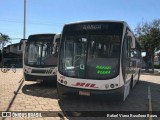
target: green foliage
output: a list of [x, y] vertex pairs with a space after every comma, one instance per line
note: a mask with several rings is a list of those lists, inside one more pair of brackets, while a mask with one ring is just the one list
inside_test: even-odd
[[10, 37], [8, 35], [0, 33], [0, 41], [9, 41], [10, 39]]
[[142, 47], [143, 51], [147, 52], [146, 53], [146, 61], [144, 62], [148, 63], [148, 61], [152, 61], [152, 65], [154, 69], [153, 63], [154, 59], [154, 53], [159, 50], [160, 50], [160, 19], [156, 19], [151, 22], [143, 22], [138, 24], [135, 30], [137, 39], [140, 43]]
[[8, 42], [9, 42], [10, 38], [8, 35], [0, 33], [0, 45], [1, 49], [2, 49], [4, 45]]
[[143, 22], [138, 24], [135, 30], [136, 34], [136, 36], [142, 47], [144, 51], [148, 52], [149, 50], [153, 55], [154, 53], [154, 52], [160, 49], [160, 19], [157, 19], [153, 20], [153, 21], [149, 23], [147, 22], [143, 23]]

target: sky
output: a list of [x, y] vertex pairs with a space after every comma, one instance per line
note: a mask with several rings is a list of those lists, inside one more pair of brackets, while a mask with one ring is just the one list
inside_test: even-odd
[[[89, 20], [115, 20], [126, 21], [130, 27], [134, 31], [138, 23], [145, 22], [151, 22], [152, 20], [160, 18], [160, 0], [26, 0], [26, 39], [30, 34], [51, 33], [61, 33], [64, 24], [78, 21]], [[24, 4], [24, 0], [0, 0], [0, 33], [7, 34], [11, 39], [12, 43], [18, 43], [23, 37], [23, 28]]]

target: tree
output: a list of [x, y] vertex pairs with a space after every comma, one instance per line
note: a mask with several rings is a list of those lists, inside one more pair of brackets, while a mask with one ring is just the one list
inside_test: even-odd
[[149, 23], [150, 22], [145, 22], [145, 23], [143, 22], [138, 24], [135, 30], [136, 34], [136, 36], [141, 45], [143, 49], [146, 53], [146, 57], [145, 61], [147, 66], [146, 69], [147, 71], [149, 67], [151, 67], [153, 72], [154, 70], [154, 53], [158, 50], [160, 50], [160, 19], [157, 19], [153, 20], [153, 21]]
[[8, 35], [0, 33], [0, 48], [3, 49], [3, 48], [7, 42], [10, 42], [9, 39], [10, 41], [10, 37]]
[[0, 56], [0, 63], [2, 61], [3, 57], [3, 47], [7, 44], [5, 43], [10, 42], [9, 39], [10, 41], [10, 37], [8, 35], [0, 33], [0, 53], [1, 51]]

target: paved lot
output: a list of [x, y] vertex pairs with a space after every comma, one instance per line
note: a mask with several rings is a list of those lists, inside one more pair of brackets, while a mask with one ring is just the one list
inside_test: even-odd
[[[120, 103], [109, 100], [106, 98], [90, 98], [82, 96], [78, 97], [58, 96], [56, 92], [56, 85], [49, 83], [44, 83], [31, 82], [23, 81], [22, 77], [23, 79], [22, 69], [18, 69], [16, 73], [12, 73], [12, 71], [5, 73], [0, 72], [0, 111], [12, 111], [16, 112], [21, 111], [22, 113], [27, 111], [31, 112], [32, 111], [41, 111], [42, 116], [47, 116], [43, 118], [32, 118], [37, 120], [58, 120], [69, 119], [73, 120], [77, 119], [77, 120], [81, 119], [90, 120], [90, 119], [95, 120], [99, 119], [110, 120], [136, 120], [133, 118], [109, 118], [103, 117], [105, 118], [93, 117], [83, 117], [83, 115], [88, 113], [83, 111], [99, 111], [101, 112], [88, 112], [90, 114], [94, 116], [96, 114], [102, 114], [101, 110], [102, 111], [149, 111], [148, 92], [148, 87], [150, 87], [151, 93], [152, 103], [152, 107], [153, 111], [160, 111], [160, 76], [154, 75], [141, 75], [140, 80], [141, 80], [139, 84], [135, 86], [135, 87], [124, 103]], [[31, 118], [13, 118], [11, 120], [27, 119], [31, 119]], [[147, 120], [150, 118], [137, 118], [136, 119], [141, 120]], [[60, 112], [62, 111], [79, 111], [77, 112]], [[12, 118], [2, 118], [4, 120], [9, 120]], [[73, 116], [81, 116], [81, 117], [68, 117], [72, 115]], [[57, 117], [47, 117], [53, 115]], [[158, 120], [158, 118], [153, 118], [153, 120]], [[52, 111], [50, 112], [46, 112], [44, 111]], [[51, 112], [56, 111], [58, 112]]]
[[22, 70], [18, 69], [16, 73], [14, 73], [11, 71], [10, 71], [7, 73], [2, 73], [0, 70], [0, 92], [1, 90], [0, 95], [0, 111], [3, 111], [9, 109], [7, 108], [10, 103], [10, 102], [14, 96], [16, 91], [17, 90], [19, 85], [20, 85], [22, 78]]

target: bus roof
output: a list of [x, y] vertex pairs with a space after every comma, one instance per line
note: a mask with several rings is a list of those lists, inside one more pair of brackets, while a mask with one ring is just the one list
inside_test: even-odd
[[65, 24], [66, 25], [70, 25], [83, 23], [87, 23], [100, 22], [114, 22], [128, 24], [124, 21], [120, 21], [112, 20], [85, 20], [83, 21], [78, 21]]
[[[117, 20], [85, 20], [83, 21], [78, 21], [65, 24], [64, 27], [70, 25], [78, 24], [85, 23], [92, 23], [96, 22], [94, 23], [99, 22], [103, 22], [101, 23], [108, 22], [112, 22], [115, 23], [113, 22], [117, 23], [121, 23], [125, 25], [125, 27], [126, 25], [130, 32], [131, 31], [134, 35], [134, 33], [130, 27], [127, 23], [128, 22]], [[135, 38], [135, 35], [134, 36]]]
[[70, 25], [78, 24], [85, 23], [93, 23], [96, 22], [94, 23], [99, 22], [110, 22], [121, 23], [128, 27], [131, 32], [133, 33], [133, 32], [127, 23], [128, 22], [117, 20], [86, 20], [82, 21], [78, 21], [65, 24], [64, 27]]
[[31, 42], [42, 41], [53, 41], [54, 40], [54, 36], [57, 34], [33, 34], [35, 35], [31, 35], [29, 36], [27, 41]]

